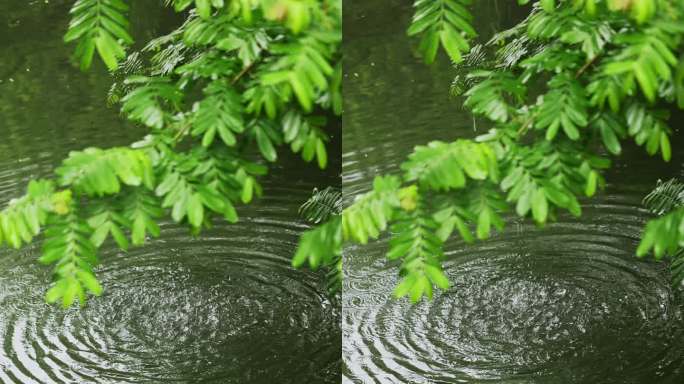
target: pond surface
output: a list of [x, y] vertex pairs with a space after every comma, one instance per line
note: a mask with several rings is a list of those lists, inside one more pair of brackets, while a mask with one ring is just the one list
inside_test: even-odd
[[[608, 188], [594, 199], [583, 201], [583, 215], [579, 220], [562, 214], [558, 221], [540, 230], [527, 221], [510, 218], [505, 231], [487, 241], [468, 246], [455, 239], [446, 244], [446, 270], [454, 286], [431, 301], [413, 305], [390, 297], [397, 280], [398, 266], [385, 261], [386, 241], [346, 249], [343, 301], [343, 383], [565, 383], [684, 383], [684, 323], [680, 296], [671, 290], [667, 266], [635, 259], [635, 250], [647, 213], [639, 203], [659, 179], [682, 175], [682, 156], [665, 165], [657, 158], [649, 158], [641, 148], [629, 147], [619, 163], [607, 174]], [[473, 136], [476, 132], [472, 118], [460, 108], [460, 99], [449, 97], [449, 85], [457, 72], [444, 60], [431, 67], [426, 66], [411, 53], [414, 46], [405, 33], [411, 14], [410, 2], [397, 0], [369, 1], [345, 1], [345, 107], [343, 141], [343, 187], [346, 201], [369, 189], [374, 175], [395, 171], [416, 144]], [[520, 13], [512, 2], [479, 1], [475, 16], [478, 31], [491, 31], [514, 22]]]
[[[66, 310], [44, 304], [43, 295], [50, 281], [50, 269], [39, 265], [40, 243], [17, 251], [0, 249], [0, 382], [25, 384], [44, 383], [340, 383], [340, 301], [325, 294], [323, 276], [290, 268], [289, 263], [300, 233], [307, 227], [297, 219], [297, 207], [309, 197], [313, 188], [339, 185], [339, 147], [331, 149], [331, 167], [325, 174], [282, 151], [282, 160], [263, 181], [265, 197], [239, 211], [241, 219], [237, 225], [220, 224], [196, 239], [190, 236], [186, 228], [163, 222], [161, 238], [125, 253], [106, 243], [100, 254], [103, 265], [97, 270], [105, 288], [104, 296], [90, 299], [87, 308]], [[12, 198], [22, 195], [29, 178], [48, 177], [67, 152], [91, 146], [127, 145], [145, 135], [141, 129], [125, 124], [115, 108], [107, 109], [105, 99], [111, 80], [101, 65], [84, 74], [69, 63], [70, 50], [61, 40], [72, 1], [0, 1], [0, 203], [4, 204]], [[131, 15], [135, 35], [139, 43], [171, 29], [178, 18], [151, 1], [135, 2]]]

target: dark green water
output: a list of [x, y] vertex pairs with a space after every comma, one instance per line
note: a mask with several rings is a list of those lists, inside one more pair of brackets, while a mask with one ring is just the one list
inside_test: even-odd
[[[193, 239], [185, 228], [163, 222], [162, 237], [124, 254], [106, 243], [100, 255], [103, 264], [98, 273], [106, 289], [104, 296], [91, 300], [85, 309], [64, 311], [44, 304], [43, 294], [50, 281], [50, 270], [37, 264], [40, 248], [39, 243], [19, 251], [0, 249], [0, 383], [76, 383], [340, 383], [340, 305], [324, 293], [324, 280], [321, 275], [291, 269], [288, 262], [305, 225], [297, 219], [297, 207], [309, 197], [313, 188], [339, 184], [339, 148], [332, 147], [330, 157], [332, 164], [325, 174], [286, 153], [263, 181], [265, 196], [252, 205], [240, 209], [241, 221], [236, 225], [218, 224], [213, 230]], [[4, 1], [0, 2], [0, 200], [2, 204], [22, 194], [29, 178], [50, 176], [52, 170], [69, 151], [92, 146], [126, 145], [142, 137], [144, 131], [124, 123], [115, 109], [105, 108], [105, 95], [112, 81], [101, 66], [83, 74], [68, 63], [71, 48], [61, 42], [71, 1]], [[133, 28], [138, 42], [169, 30], [178, 18], [151, 1], [131, 1]]]
[[[447, 246], [446, 270], [454, 285], [449, 291], [437, 295], [434, 300], [413, 306], [405, 301], [389, 298], [397, 280], [397, 266], [385, 262], [386, 241], [346, 249], [343, 303], [343, 383], [557, 383], [561, 384], [593, 383], [684, 383], [684, 323], [680, 298], [671, 291], [667, 269], [663, 265], [639, 261], [633, 256], [642, 226], [648, 216], [639, 203], [659, 178], [682, 176], [682, 154], [668, 165], [645, 155], [643, 149], [630, 147], [607, 177], [608, 185], [604, 193], [583, 203], [583, 216], [579, 219], [565, 216], [543, 229], [511, 217], [505, 231], [490, 240], [469, 246], [453, 239]], [[412, 44], [404, 34], [411, 15], [410, 2], [397, 0], [369, 1], [345, 1], [345, 110], [343, 138], [343, 188], [346, 200], [369, 189], [373, 176], [396, 170], [415, 144], [473, 136], [477, 131], [470, 116], [459, 108], [460, 100], [449, 98], [448, 87], [456, 73], [445, 60], [428, 68], [411, 53]], [[515, 1], [479, 1], [474, 14], [480, 31], [488, 31], [516, 20]]]

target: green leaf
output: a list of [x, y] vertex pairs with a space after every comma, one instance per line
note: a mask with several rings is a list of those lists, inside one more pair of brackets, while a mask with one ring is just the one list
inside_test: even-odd
[[316, 156], [318, 160], [318, 164], [320, 169], [325, 169], [327, 166], [327, 153], [326, 149], [325, 144], [322, 139], [317, 139], [316, 144]]
[[455, 217], [455, 223], [460, 235], [466, 243], [473, 243], [474, 239], [469, 229], [463, 220], [458, 217]]
[[93, 58], [95, 51], [95, 40], [89, 39], [81, 42], [79, 46], [80, 49], [76, 49], [81, 57], [80, 64], [80, 70], [84, 71], [88, 70], [91, 66]]
[[663, 160], [667, 162], [669, 162], [671, 158], [671, 147], [668, 135], [664, 132], [660, 132], [660, 148]]
[[596, 192], [598, 184], [598, 173], [595, 171], [591, 171], [588, 176], [585, 190], [585, 194], [589, 197], [592, 197]]
[[187, 208], [190, 197], [190, 192], [187, 187], [182, 187], [178, 186], [176, 194], [177, 194], [177, 198], [173, 204], [172, 213], [171, 215], [173, 220], [177, 222], [181, 222], [188, 212], [187, 213]]
[[315, 188], [312, 195], [305, 203], [301, 205], [298, 211], [300, 217], [311, 223], [318, 223], [328, 221], [332, 217], [340, 215], [342, 210], [342, 194], [341, 190], [333, 187], [328, 187], [322, 190], [319, 190]]
[[329, 276], [329, 289], [335, 290], [341, 288], [341, 254], [342, 250], [341, 221], [338, 215], [326, 223], [318, 227], [305, 232], [301, 238], [299, 246], [292, 261], [292, 265], [296, 268], [300, 267], [308, 261], [309, 267], [315, 270], [322, 265], [331, 269]]
[[533, 216], [534, 220], [539, 223], [542, 224], [546, 222], [548, 213], [548, 204], [545, 193], [544, 188], [537, 188], [534, 192], [532, 196], [531, 204]]
[[277, 159], [277, 154], [272, 142], [266, 133], [260, 127], [256, 127], [255, 130], [256, 140], [261, 153], [265, 159], [272, 162]]
[[413, 275], [410, 275], [403, 279], [401, 283], [396, 286], [393, 293], [396, 298], [400, 298], [405, 296], [409, 294], [416, 283], [417, 277]]
[[545, 9], [543, 10], [550, 13], [555, 11], [555, 0], [540, 0], [540, 2], [542, 9]]
[[103, 288], [95, 277], [91, 272], [83, 270], [79, 270], [75, 273], [79, 279], [88, 290], [93, 294], [99, 296], [103, 293]]
[[600, 132], [605, 146], [608, 151], [615, 155], [619, 155], [621, 152], [621, 146], [617, 137], [611, 128], [603, 124], [600, 128]]
[[289, 74], [288, 78], [294, 92], [298, 100], [305, 111], [310, 112], [312, 108], [312, 96], [307, 82], [304, 78], [293, 72]]
[[118, 58], [121, 57], [120, 53], [121, 47], [106, 33], [101, 33], [99, 37], [95, 39], [95, 45], [100, 56], [110, 71], [115, 70], [118, 66]]
[[193, 119], [193, 127], [191, 132], [193, 136], [203, 136], [202, 145], [208, 147], [212, 145], [216, 132], [227, 146], [231, 147], [236, 145], [237, 139], [235, 135], [244, 132], [245, 126], [243, 114], [244, 110], [241, 98], [235, 90], [222, 82], [217, 80], [212, 82], [204, 89], [205, 97], [197, 105], [197, 109], [194, 114]]
[[428, 279], [424, 275], [420, 275], [417, 280], [411, 288], [409, 294], [410, 292], [410, 298], [411, 302], [415, 303], [419, 301], [424, 293], [430, 298], [432, 298], [432, 294], [431, 285]]
[[204, 207], [202, 203], [202, 199], [200, 193], [195, 193], [190, 196], [188, 203], [188, 217], [190, 224], [194, 227], [200, 227], [203, 221], [204, 215]]
[[562, 73], [553, 77], [549, 83], [550, 91], [541, 98], [535, 125], [537, 129], [546, 129], [546, 139], [550, 141], [555, 138], [560, 127], [566, 135], [570, 140], [577, 141], [580, 137], [580, 133], [579, 129], [588, 125], [588, 104], [585, 90], [577, 80], [565, 73]]
[[648, 228], [642, 236], [641, 240], [637, 249], [636, 253], [638, 257], [642, 257], [646, 255], [651, 248], [655, 242], [656, 234], [652, 231], [648, 231]]
[[497, 170], [496, 161], [493, 150], [485, 143], [475, 143], [465, 140], [458, 140], [452, 143], [446, 143], [438, 141], [431, 142], [426, 146], [417, 146], [407, 160], [400, 166], [405, 172], [405, 180], [410, 181], [418, 180], [420, 185], [436, 191], [444, 191], [463, 188], [466, 184], [466, 175], [475, 180], [482, 180], [496, 175]]
[[420, 46], [420, 50], [423, 54], [423, 57], [426, 64], [432, 64], [435, 60], [438, 51], [440, 39], [440, 35], [436, 30], [431, 30], [423, 36]]
[[62, 307], [66, 309], [72, 306], [77, 296], [79, 289], [80, 284], [74, 278], [70, 278], [66, 280], [66, 287], [63, 292], [62, 301]]
[[193, 0], [173, 0], [175, 12], [179, 12], [184, 10], [188, 7], [193, 3]]
[[[387, 229], [388, 222], [394, 214], [395, 208], [400, 206], [399, 192], [400, 182], [398, 178], [390, 176], [386, 177], [375, 177], [373, 190], [358, 198], [355, 203], [343, 211], [342, 216], [342, 229], [344, 240], [353, 240], [359, 243], [366, 244], [369, 238], [377, 238], [380, 232]], [[374, 218], [371, 220], [366, 220], [370, 217]]]
[[473, 113], [483, 115], [489, 119], [496, 122], [505, 122], [509, 120], [510, 115], [516, 108], [514, 103], [522, 101], [526, 93], [526, 88], [519, 78], [509, 72], [501, 71], [480, 71], [472, 73], [465, 78], [470, 81], [479, 81], [464, 94], [467, 98], [463, 104], [470, 108]]
[[112, 236], [117, 244], [121, 249], [126, 250], [128, 249], [129, 243], [123, 232], [116, 226], [112, 225], [110, 229]]
[[204, 19], [208, 19], [211, 15], [211, 5], [210, 0], [195, 0], [197, 10], [199, 15]]
[[64, 294], [66, 287], [66, 281], [60, 281], [53, 285], [46, 293], [45, 298], [46, 302], [50, 303], [50, 304], [54, 303], [61, 298]]
[[151, 78], [137, 76], [139, 77], [129, 77], [123, 83], [134, 88], [121, 99], [122, 104], [122, 112], [131, 120], [142, 123], [148, 127], [156, 129], [161, 129], [165, 127], [168, 122], [173, 120], [173, 111], [169, 111], [180, 107], [184, 95], [176, 85], [167, 79], [160, 76]]
[[442, 45], [449, 55], [453, 62], [458, 63], [462, 61], [461, 48], [465, 45], [467, 48], [467, 44], [463, 38], [456, 32], [450, 28], [444, 28], [440, 33], [440, 38]]
[[413, 244], [409, 242], [404, 242], [391, 247], [386, 256], [390, 260], [397, 260], [403, 258], [406, 254], [413, 246]]
[[434, 62], [440, 42], [453, 62], [461, 62], [463, 53], [470, 49], [465, 36], [472, 37], [477, 35], [471, 24], [472, 16], [466, 7], [472, 2], [468, 0], [436, 0], [432, 1], [414, 1], [415, 12], [411, 24], [407, 31], [408, 36], [417, 36], [422, 35], [419, 50], [427, 64]]
[[[211, 127], [205, 132], [201, 143], [204, 147], [210, 147], [213, 142], [216, 133], [216, 129], [215, 127]], [[233, 142], [229, 145], [233, 145], [235, 144], [235, 140], [233, 138]]]
[[125, 57], [124, 45], [131, 45], [134, 41], [127, 30], [129, 23], [123, 13], [128, 10], [128, 6], [120, 0], [97, 1], [89, 0], [77, 0], [72, 7], [70, 13], [72, 17], [70, 21], [68, 30], [64, 37], [64, 42], [78, 42], [74, 54], [80, 61], [81, 70], [87, 70], [91, 65], [93, 56], [96, 49], [103, 61], [110, 70], [117, 69], [119, 60]]
[[146, 179], [150, 185], [153, 173], [151, 161], [145, 151], [126, 148], [119, 148], [115, 147], [105, 150], [94, 148], [89, 148], [83, 151], [75, 151], [70, 153], [68, 157], [56, 171], [61, 186], [73, 186], [77, 191], [82, 192], [90, 196], [100, 196], [118, 193], [121, 189], [121, 184], [132, 186], [140, 186]]
[[254, 179], [250, 177], [248, 177], [245, 181], [243, 185], [242, 190], [241, 199], [243, 203], [248, 203], [252, 200], [253, 196], [254, 186]]
[[232, 223], [236, 223], [238, 220], [238, 216], [236, 211], [234, 207], [230, 201], [226, 201], [224, 212], [224, 217], [228, 222]]
[[448, 279], [444, 273], [440, 268], [430, 265], [425, 265], [425, 271], [430, 280], [437, 286], [442, 290], [446, 290], [450, 287], [450, 283]]
[[134, 245], [142, 245], [145, 240], [145, 235], [146, 221], [144, 216], [139, 216], [134, 219], [132, 226], [131, 238]]
[[477, 226], [477, 237], [482, 240], [482, 239], [486, 239], [490, 236], [491, 222], [491, 213], [489, 209], [483, 209], [480, 213], [478, 217]]

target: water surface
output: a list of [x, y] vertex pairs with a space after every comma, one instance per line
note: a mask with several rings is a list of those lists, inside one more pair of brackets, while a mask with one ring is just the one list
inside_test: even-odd
[[[107, 242], [100, 253], [103, 264], [97, 271], [106, 290], [102, 297], [90, 299], [87, 308], [66, 310], [46, 305], [42, 298], [50, 280], [50, 270], [36, 263], [41, 251], [39, 242], [21, 250], [0, 249], [0, 383], [273, 383], [340, 383], [340, 310], [338, 300], [326, 294], [322, 275], [291, 269], [289, 262], [305, 224], [297, 219], [297, 207], [310, 196], [312, 188], [339, 185], [339, 148], [332, 145], [330, 169], [325, 174], [282, 151], [281, 160], [263, 181], [265, 196], [252, 205], [240, 209], [241, 222], [233, 226], [221, 222], [198, 238], [190, 237], [187, 228], [167, 222], [162, 224], [162, 237], [123, 253]], [[68, 60], [72, 47], [65, 46], [61, 39], [71, 1], [0, 1], [0, 204], [23, 194], [28, 179], [47, 176], [68, 152], [90, 146], [126, 145], [143, 137], [145, 131], [125, 123], [115, 108], [107, 109], [105, 101], [111, 79], [99, 63], [88, 73], [79, 72]], [[131, 14], [135, 36], [140, 43], [173, 27], [179, 19], [152, 1], [134, 2]]]
[[[657, 158], [649, 158], [641, 148], [627, 147], [624, 156], [607, 175], [608, 189], [595, 198], [583, 202], [583, 215], [579, 220], [562, 214], [557, 222], [543, 229], [511, 217], [504, 232], [487, 241], [468, 246], [455, 239], [446, 244], [446, 271], [454, 286], [431, 301], [413, 305], [390, 297], [397, 280], [398, 266], [385, 261], [386, 239], [363, 247], [346, 249], [343, 306], [343, 383], [566, 383], [680, 383], [684, 381], [684, 323], [679, 296], [671, 290], [666, 266], [636, 259], [634, 254], [642, 226], [649, 216], [639, 202], [659, 178], [681, 175], [682, 155], [666, 166]], [[410, 2], [394, 0], [367, 2], [355, 1], [345, 2], [345, 109], [343, 141], [343, 187], [346, 201], [369, 189], [374, 175], [395, 171], [415, 145], [435, 140], [452, 140], [459, 137], [471, 137], [482, 130], [460, 106], [461, 100], [449, 96], [449, 85], [457, 73], [444, 58], [433, 66], [425, 66], [413, 53], [414, 43], [404, 35], [411, 13]], [[521, 13], [512, 2], [480, 1], [475, 12], [477, 29], [485, 34], [514, 22]]]

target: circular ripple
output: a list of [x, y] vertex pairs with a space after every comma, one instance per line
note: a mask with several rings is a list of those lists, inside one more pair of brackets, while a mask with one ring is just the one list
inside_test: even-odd
[[[97, 273], [106, 289], [103, 297], [91, 299], [86, 308], [66, 310], [44, 304], [43, 293], [50, 279], [49, 270], [34, 263], [41, 250], [37, 244], [18, 252], [3, 250], [0, 265], [0, 375], [1, 383], [182, 383], [199, 381], [209, 383], [265, 383], [277, 378], [279, 383], [338, 383], [340, 379], [340, 305], [325, 293], [324, 274], [292, 269], [290, 259], [304, 225], [294, 220], [299, 204], [308, 198], [315, 183], [306, 177], [307, 169], [280, 165], [263, 182], [265, 196], [249, 206], [240, 208], [240, 222], [234, 226], [219, 222], [215, 228], [194, 239], [189, 236], [186, 228], [171, 224], [162, 225], [162, 237], [123, 254], [105, 246], [100, 254], [103, 264]], [[9, 189], [16, 186], [7, 175]]]
[[[590, 200], [579, 220], [561, 217], [559, 222], [541, 230], [510, 219], [505, 233], [471, 246], [456, 242], [447, 244], [446, 271], [454, 285], [447, 292], [437, 293], [433, 301], [416, 304], [390, 298], [397, 283], [397, 265], [386, 262], [387, 241], [345, 249], [345, 279], [343, 295], [343, 383], [353, 384], [381, 383], [386, 384], [422, 383], [440, 384], [493, 382], [511, 384], [622, 384], [681, 383], [684, 376], [682, 299], [672, 291], [666, 266], [637, 260], [633, 255], [647, 215], [640, 209], [642, 197], [651, 190], [657, 179], [681, 174], [682, 158], [674, 159], [669, 166], [647, 158], [642, 149], [625, 145], [621, 159], [605, 177], [612, 183], [601, 196]], [[402, 35], [413, 11], [406, 2], [390, 2], [379, 7], [376, 1], [357, 4], [345, 20], [345, 38], [352, 37], [345, 51], [345, 122], [343, 144], [343, 188], [347, 203], [370, 188], [376, 174], [401, 173], [400, 165], [415, 146], [433, 141], [472, 137], [489, 129], [457, 106], [463, 101], [448, 98], [448, 85], [457, 73], [448, 69], [446, 61], [427, 67], [413, 56], [407, 39]], [[497, 30], [523, 16], [525, 9], [490, 0], [473, 9], [481, 31]]]
[[[0, 279], [0, 301], [4, 310], [0, 317], [0, 340], [5, 341], [0, 356], [0, 381], [10, 383], [108, 383], [175, 382], [258, 383], [273, 377], [281, 377], [283, 383], [306, 382], [334, 383], [339, 369], [339, 315], [335, 306], [323, 292], [321, 276], [291, 269], [288, 258], [280, 256], [291, 252], [298, 228], [252, 224], [257, 233], [243, 232], [246, 227], [222, 226], [196, 240], [185, 240], [185, 230], [163, 227], [164, 239], [125, 254], [104, 254], [105, 266], [99, 273], [106, 290], [102, 298], [91, 300], [86, 308], [66, 311], [45, 305], [35, 291], [38, 277], [22, 283], [12, 279]], [[15, 275], [30, 276], [35, 272], [29, 264], [15, 270]], [[261, 242], [259, 238], [271, 238], [272, 242]]]
[[[163, 225], [162, 238], [123, 254], [106, 248], [100, 254], [103, 264], [97, 275], [106, 287], [104, 296], [89, 300], [87, 308], [66, 311], [44, 304], [43, 295], [51, 278], [49, 269], [35, 263], [40, 251], [38, 244], [19, 252], [0, 249], [0, 383], [262, 383], [339, 383], [340, 347], [339, 306], [323, 294], [325, 285], [321, 275], [291, 269], [290, 260], [303, 226], [297, 223], [297, 207], [309, 197], [313, 188], [339, 184], [338, 146], [330, 145], [330, 162], [326, 176], [314, 165], [304, 167], [300, 158], [282, 150], [269, 176], [263, 179], [264, 198], [240, 210], [241, 222], [233, 226], [222, 225], [192, 241], [185, 230], [173, 225]], [[127, 125], [118, 114], [118, 108], [105, 108], [105, 98], [112, 79], [102, 67], [83, 73], [67, 63], [71, 50], [55, 32], [68, 21], [68, 3], [63, 1], [31, 1], [28, 7], [0, 4], [0, 54], [0, 124], [4, 136], [0, 144], [0, 205], [23, 194], [30, 178], [53, 177], [53, 170], [70, 151], [93, 146], [129, 145], [147, 133], [144, 129]], [[177, 21], [152, 2], [136, 2], [130, 16], [141, 20], [136, 35], [154, 36], [171, 29]]]
[[351, 257], [344, 297], [343, 331], [345, 336], [345, 381], [357, 383], [442, 383], [490, 381], [512, 383], [650, 383], [657, 376], [660, 383], [676, 383], [681, 381], [684, 359], [681, 349], [684, 333], [680, 298], [672, 291], [666, 265], [638, 261], [633, 254], [643, 223], [643, 212], [624, 201], [612, 199], [586, 208], [581, 222], [566, 218], [543, 229], [512, 222], [508, 231], [486, 242], [468, 246], [455, 242], [447, 246], [450, 261], [445, 268], [454, 286], [431, 301], [412, 305], [403, 300], [387, 299], [396, 283], [395, 268], [380, 268], [376, 262], [369, 265], [367, 257], [379, 258], [386, 245], [380, 245], [355, 260]]

